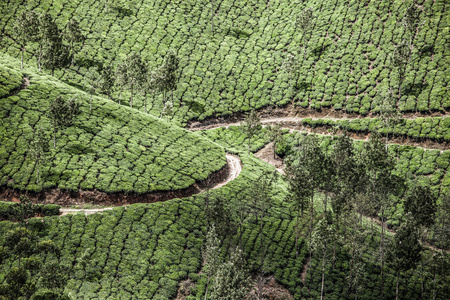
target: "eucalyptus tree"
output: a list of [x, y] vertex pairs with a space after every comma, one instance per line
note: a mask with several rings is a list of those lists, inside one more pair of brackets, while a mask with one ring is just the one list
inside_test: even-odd
[[216, 274], [211, 294], [211, 299], [236, 300], [241, 300], [246, 298], [250, 289], [252, 282], [250, 274], [248, 270], [246, 260], [245, 262], [244, 254], [240, 248], [238, 247], [231, 251], [229, 260], [219, 266]]
[[262, 129], [261, 121], [256, 111], [252, 110], [250, 112], [241, 124], [241, 128], [248, 138], [248, 153], [250, 153], [250, 150], [251, 140], [254, 135]]
[[108, 98], [112, 99], [112, 93], [115, 83], [116, 80], [115, 75], [116, 75], [115, 71], [111, 65], [104, 65], [100, 73], [99, 84], [99, 88], [102, 93], [108, 96]]
[[289, 54], [283, 62], [282, 68], [283, 67], [289, 75], [290, 98], [291, 96], [291, 99], [293, 94], [292, 87], [292, 80], [298, 71], [299, 66], [297, 58], [294, 55], [290, 54]]
[[167, 84], [167, 89], [171, 91], [171, 96], [172, 106], [174, 105], [173, 92], [176, 88], [177, 84], [179, 80], [179, 64], [180, 60], [173, 49], [169, 49], [167, 53], [166, 54], [164, 61], [164, 69], [166, 73], [165, 80], [166, 78]]
[[163, 97], [163, 102], [164, 106], [161, 112], [160, 118], [162, 117], [167, 105], [168, 101], [166, 101], [166, 93], [168, 90], [168, 86], [167, 73], [165, 70], [165, 65], [161, 66], [155, 70], [151, 71], [150, 80], [150, 87], [156, 91], [161, 93]]
[[250, 198], [249, 200], [250, 208], [256, 219], [260, 224], [260, 250], [261, 266], [263, 262], [264, 246], [263, 233], [264, 217], [271, 207], [273, 203], [272, 194], [272, 188], [277, 179], [277, 173], [271, 173], [265, 172], [258, 177], [254, 182], [251, 187], [250, 192]]
[[68, 48], [63, 42], [62, 38], [60, 34], [55, 34], [46, 39], [43, 44], [42, 49], [42, 54], [41, 61], [43, 67], [51, 70], [53, 77], [55, 69], [63, 68], [69, 65], [71, 60], [70, 53]]
[[124, 87], [128, 87], [131, 93], [130, 102], [130, 106], [132, 109], [133, 103], [134, 88], [138, 88], [139, 89], [145, 86], [147, 82], [148, 67], [143, 61], [140, 55], [136, 52], [132, 52], [126, 59], [125, 61], [120, 64], [117, 68], [117, 78], [118, 82], [122, 89]]
[[84, 41], [84, 37], [82, 33], [80, 28], [79, 23], [76, 19], [72, 17], [68, 22], [66, 28], [64, 32], [64, 36], [67, 41], [69, 42], [70, 46], [70, 54], [72, 58], [71, 63], [72, 64], [73, 64], [74, 56], [74, 52], [76, 44], [80, 44]]
[[23, 58], [26, 46], [28, 42], [33, 41], [37, 33], [39, 18], [38, 14], [34, 11], [25, 11], [17, 18], [14, 24], [13, 29], [17, 40], [21, 48], [21, 70], [23, 70]]
[[398, 196], [402, 193], [404, 186], [403, 180], [394, 174], [395, 160], [393, 156], [387, 151], [378, 134], [372, 134], [368, 142], [364, 143], [361, 155], [361, 165], [364, 169], [364, 180], [366, 184], [364, 186], [364, 191], [375, 205], [374, 205], [381, 213], [381, 226], [380, 249], [381, 265], [380, 269], [381, 283], [381, 291], [384, 298], [384, 279], [383, 275], [384, 265], [384, 218], [386, 209], [388, 208], [391, 202], [389, 197]]
[[407, 67], [410, 61], [411, 55], [411, 50], [409, 46], [406, 41], [403, 41], [397, 45], [393, 51], [390, 56], [390, 63], [393, 68], [397, 68], [398, 74], [398, 86], [399, 84], [398, 93], [398, 98], [400, 101], [401, 95], [401, 87], [405, 77]]
[[86, 76], [88, 80], [89, 85], [90, 103], [90, 113], [92, 110], [92, 98], [94, 93], [100, 88], [100, 84], [101, 78], [97, 67], [91, 67], [86, 74]]
[[396, 271], [396, 300], [398, 299], [399, 275], [401, 271], [407, 271], [415, 267], [420, 260], [421, 246], [419, 242], [419, 237], [413, 221], [407, 221], [397, 232], [393, 239], [391, 241], [388, 246], [387, 259], [388, 264]]
[[318, 222], [315, 228], [310, 241], [310, 247], [312, 252], [316, 255], [321, 258], [322, 264], [321, 270], [322, 274], [321, 287], [321, 300], [324, 298], [325, 274], [326, 262], [333, 252], [330, 245], [335, 242], [337, 238], [336, 229], [334, 225], [331, 221], [331, 217], [326, 217]]
[[406, 9], [404, 17], [402, 21], [402, 24], [407, 32], [408, 32], [410, 36], [409, 43], [411, 49], [412, 47], [414, 38], [417, 32], [421, 26], [422, 24], [420, 21], [420, 10], [415, 1]]
[[433, 232], [434, 234], [433, 239], [438, 247], [441, 249], [446, 249], [450, 247], [450, 191], [447, 191], [447, 193], [441, 197], [441, 200], [438, 206], [437, 213], [437, 218], [435, 223]]
[[[435, 215], [437, 210], [436, 201], [437, 203], [437, 198], [430, 188], [430, 187], [422, 185], [415, 181], [410, 184], [412, 187], [407, 193], [404, 204], [404, 209], [407, 214], [409, 214], [413, 221], [419, 236], [419, 237], [423, 242], [427, 240], [428, 230], [431, 229], [435, 222]], [[424, 254], [421, 252], [420, 266], [421, 264], [421, 294], [423, 299], [424, 287], [425, 283], [424, 278]]]
[[39, 184], [40, 174], [40, 164], [46, 162], [49, 149], [49, 141], [46, 137], [44, 133], [44, 129], [42, 127], [38, 127], [34, 132], [33, 139], [30, 144], [29, 153], [30, 157], [35, 161], [35, 166], [37, 170], [37, 184]]
[[276, 157], [276, 152], [277, 146], [283, 139], [282, 134], [283, 136], [283, 133], [281, 127], [278, 125], [274, 125], [268, 127], [267, 135], [269, 140], [272, 144], [273, 154], [274, 152], [273, 156], [274, 160]]
[[393, 93], [392, 89], [388, 89], [386, 92], [379, 110], [380, 118], [382, 126], [385, 128], [386, 132], [386, 142], [385, 140], [386, 152], [388, 149], [388, 141], [389, 131], [393, 125], [397, 123], [401, 116], [396, 104], [397, 103]]
[[285, 171], [288, 184], [288, 189], [287, 198], [288, 202], [292, 202], [297, 212], [296, 219], [296, 237], [295, 242], [296, 256], [297, 259], [298, 255], [298, 248], [299, 226], [299, 217], [301, 212], [301, 219], [303, 219], [304, 210], [308, 208], [310, 204], [310, 200], [314, 193], [314, 187], [313, 183], [309, 174], [305, 168], [302, 164], [298, 164], [297, 165], [295, 161], [291, 164], [287, 164]]
[[47, 115], [50, 119], [53, 126], [53, 139], [54, 149], [56, 149], [56, 133], [57, 129], [63, 128], [71, 126], [74, 122], [76, 118], [80, 113], [80, 104], [75, 98], [71, 98], [65, 101], [60, 95], [51, 102], [48, 110]]
[[207, 300], [208, 291], [211, 278], [215, 275], [220, 264], [220, 241], [216, 232], [214, 222], [209, 227], [207, 233], [204, 246], [202, 252], [202, 256], [204, 263], [204, 271], [207, 276], [207, 282], [205, 290], [205, 295], [204, 299]]
[[119, 63], [116, 68], [115, 71], [115, 85], [118, 85], [120, 90], [119, 95], [118, 102], [119, 100], [119, 106], [121, 103], [121, 99], [123, 90], [126, 85], [128, 81], [128, 77], [126, 61], [122, 61], [124, 62]]
[[304, 61], [306, 58], [306, 52], [307, 36], [311, 34], [315, 22], [313, 12], [313, 7], [309, 7], [309, 8], [304, 9], [301, 13], [296, 16], [295, 23], [295, 29], [299, 31], [302, 37], [301, 38], [301, 43], [303, 48], [304, 54]]

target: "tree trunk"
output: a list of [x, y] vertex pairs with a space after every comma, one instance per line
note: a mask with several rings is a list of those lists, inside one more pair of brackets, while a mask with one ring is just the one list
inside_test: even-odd
[[92, 110], [92, 91], [90, 94], [90, 113]]
[[37, 163], [37, 184], [39, 184], [39, 174], [40, 176], [39, 171], [40, 169], [39, 168], [40, 166], [38, 161]]
[[273, 157], [275, 160], [276, 158], [276, 143], [274, 140], [273, 152], [274, 150]]
[[122, 91], [122, 87], [121, 87], [119, 95], [119, 105], [121, 105], [121, 99]]
[[131, 93], [130, 104], [130, 108], [132, 108], [133, 98], [133, 84], [131, 84]]
[[300, 209], [297, 210], [296, 227], [296, 237], [295, 242], [296, 256], [296, 260], [298, 257], [298, 231], [299, 217], [299, 213]]
[[399, 271], [397, 271], [397, 275], [396, 286], [396, 300], [398, 300], [398, 296], [399, 282]]
[[174, 105], [173, 92], [173, 90], [171, 90], [171, 94], [172, 108]]
[[384, 299], [384, 288], [383, 275], [384, 257], [383, 248], [384, 222], [384, 208], [382, 208], [382, 213], [381, 232], [380, 246], [381, 260], [381, 287], [382, 299]]
[[54, 67], [52, 67], [52, 76], [54, 76]]
[[214, 2], [215, 1], [211, 0], [211, 18], [212, 32], [214, 35], [214, 25], [213, 21], [214, 9]]
[[108, 1], [106, 0], [105, 1], [105, 12], [107, 12], [107, 5]]
[[23, 70], [23, 63], [24, 49], [26, 48], [22, 47], [21, 56], [21, 70]]
[[250, 153], [250, 148], [251, 140], [251, 136], [249, 136], [248, 150], [249, 155]]
[[207, 299], [208, 289], [210, 281], [210, 276], [208, 276], [208, 279], [206, 287], [205, 295], [204, 300], [206, 300]]
[[[326, 253], [325, 253], [323, 254], [322, 265], [322, 275], [321, 292], [321, 300], [323, 300], [324, 284], [325, 268], [325, 259]], [[324, 251], [326, 252], [326, 250]]]
[[264, 212], [261, 212], [260, 230], [260, 251], [261, 251], [260, 255], [261, 261], [261, 268], [263, 264], [263, 222]]

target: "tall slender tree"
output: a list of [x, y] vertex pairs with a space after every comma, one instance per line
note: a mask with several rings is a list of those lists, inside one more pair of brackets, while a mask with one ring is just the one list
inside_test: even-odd
[[289, 75], [289, 85], [290, 95], [291, 99], [293, 95], [292, 85], [292, 81], [296, 74], [298, 70], [298, 66], [299, 67], [297, 58], [294, 55], [290, 54], [289, 54], [283, 62], [282, 68], [283, 67]]
[[93, 95], [100, 87], [101, 78], [97, 67], [91, 67], [86, 74], [89, 84], [90, 106], [90, 112], [92, 112], [92, 99]]
[[386, 149], [378, 134], [372, 134], [368, 142], [363, 145], [361, 157], [361, 166], [364, 166], [364, 180], [366, 183], [363, 187], [365, 188], [364, 192], [366, 193], [381, 214], [381, 229], [380, 248], [381, 264], [380, 268], [381, 286], [381, 291], [384, 299], [384, 220], [385, 212], [391, 202], [389, 200], [391, 196], [399, 196], [403, 190], [403, 180], [394, 174], [395, 161], [391, 154]]
[[396, 300], [398, 299], [399, 275], [401, 271], [408, 271], [416, 266], [420, 259], [421, 246], [419, 242], [419, 237], [413, 221], [407, 221], [397, 232], [393, 239], [388, 246], [387, 259], [388, 264], [396, 271], [397, 278], [396, 283]]
[[35, 162], [35, 166], [37, 170], [37, 178], [36, 183], [39, 184], [40, 174], [40, 167], [41, 163], [43, 163], [47, 160], [47, 156], [49, 149], [49, 140], [45, 137], [44, 131], [42, 127], [38, 127], [34, 132], [33, 139], [30, 144], [29, 152], [30, 156]]
[[398, 100], [402, 99], [401, 98], [401, 89], [405, 76], [407, 67], [409, 63], [411, 55], [411, 50], [409, 46], [406, 41], [403, 41], [397, 45], [393, 51], [390, 56], [390, 62], [393, 68], [397, 68], [398, 74]]
[[305, 9], [299, 14], [298, 14], [295, 20], [295, 29], [299, 31], [302, 37], [301, 38], [301, 43], [303, 48], [304, 56], [304, 60], [306, 60], [306, 50], [308, 35], [310, 35], [315, 22], [313, 13], [313, 9], [314, 8], [310, 7]]
[[414, 38], [417, 32], [421, 26], [422, 24], [420, 21], [420, 12], [421, 12], [415, 1], [406, 9], [404, 17], [402, 21], [402, 24], [407, 32], [408, 32], [410, 37], [409, 42], [410, 48], [412, 48]]
[[80, 113], [80, 104], [75, 98], [71, 98], [65, 101], [61, 96], [57, 96], [51, 103], [47, 113], [48, 117], [50, 118], [53, 125], [53, 139], [54, 149], [56, 149], [56, 133], [57, 129], [72, 126], [76, 118]]
[[262, 127], [260, 119], [257, 113], [253, 110], [252, 110], [241, 124], [241, 128], [248, 138], [248, 153], [250, 153], [251, 140], [254, 135], [261, 130]]
[[25, 11], [17, 18], [13, 27], [14, 32], [21, 48], [21, 70], [23, 70], [23, 58], [26, 46], [29, 42], [33, 40], [37, 33], [38, 15], [35, 11]]
[[211, 299], [216, 299], [239, 300], [245, 299], [250, 289], [251, 283], [251, 279], [243, 253], [241, 249], [238, 247], [231, 251], [229, 260], [219, 266], [212, 290], [211, 295]]
[[121, 103], [121, 99], [123, 90], [126, 85], [128, 81], [128, 77], [126, 61], [122, 61], [124, 62], [119, 63], [116, 68], [115, 71], [115, 84], [120, 87], [118, 88], [120, 89], [118, 102], [119, 100], [119, 106]]
[[283, 139], [282, 135], [283, 133], [281, 127], [278, 125], [272, 125], [274, 126], [269, 126], [268, 129], [267, 133], [269, 141], [272, 143], [273, 155], [274, 160], [276, 157], [276, 152], [277, 146]]
[[251, 188], [249, 203], [250, 203], [250, 207], [257, 221], [259, 218], [260, 228], [260, 262], [262, 267], [265, 250], [264, 249], [263, 228], [264, 222], [264, 218], [268, 212], [272, 205], [273, 201], [271, 193], [272, 193], [272, 188], [277, 178], [277, 173], [263, 173], [253, 184]]
[[148, 70], [146, 65], [141, 58], [141, 56], [135, 52], [132, 52], [126, 59], [124, 69], [122, 66], [121, 71], [126, 71], [126, 76], [121, 76], [121, 78], [126, 80], [126, 86], [130, 87], [131, 95], [130, 102], [130, 106], [132, 109], [133, 101], [133, 94], [135, 88], [140, 88], [146, 84]]
[[309, 208], [309, 202], [314, 193], [314, 186], [312, 180], [304, 166], [300, 164], [301, 165], [295, 164], [288, 164], [285, 170], [288, 183], [288, 189], [287, 198], [288, 202], [293, 203], [297, 213], [296, 218], [296, 226], [295, 230], [296, 236], [295, 243], [296, 255], [296, 259], [298, 256], [298, 247], [300, 212], [301, 214], [301, 219], [303, 219], [303, 214], [305, 209]]
[[322, 268], [321, 295], [320, 299], [323, 300], [324, 298], [325, 274], [326, 267], [326, 263], [328, 259], [332, 254], [332, 250], [330, 245], [337, 239], [335, 226], [331, 223], [331, 218], [324, 218], [318, 222], [314, 230], [310, 244], [310, 248], [317, 256], [321, 258], [322, 264]]
[[396, 104], [396, 100], [393, 93], [392, 89], [389, 89], [385, 94], [383, 99], [383, 103], [381, 104], [379, 112], [382, 126], [385, 128], [386, 132], [386, 142], [385, 140], [386, 152], [388, 149], [388, 140], [389, 132], [393, 126], [397, 123], [401, 116]]
[[115, 75], [115, 71], [111, 65], [104, 65], [101, 71], [99, 81], [99, 85], [100, 91], [104, 94], [108, 96], [108, 98], [112, 99], [112, 93], [115, 83], [116, 80]]
[[70, 48], [70, 54], [72, 58], [71, 62], [72, 66], [74, 61], [75, 45], [80, 44], [84, 41], [84, 37], [82, 33], [80, 28], [79, 23], [76, 19], [72, 17], [68, 22], [66, 28], [64, 32], [64, 38], [69, 42]]
[[172, 106], [174, 105], [173, 92], [176, 88], [176, 86], [179, 80], [179, 64], [180, 60], [173, 49], [169, 49], [165, 57], [164, 65], [164, 69], [166, 73], [167, 87], [169, 91], [170, 89], [171, 95]]
[[220, 264], [220, 241], [216, 232], [214, 223], [212, 223], [208, 229], [204, 246], [202, 253], [204, 264], [205, 262], [204, 268], [207, 275], [207, 281], [204, 300], [207, 300], [208, 291], [211, 278], [215, 275]]

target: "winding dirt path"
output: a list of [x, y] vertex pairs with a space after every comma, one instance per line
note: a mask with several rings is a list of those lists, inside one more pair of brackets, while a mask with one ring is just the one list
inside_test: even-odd
[[[225, 180], [214, 185], [209, 189], [214, 189], [219, 188], [227, 184], [238, 177], [242, 170], [242, 166], [240, 158], [236, 155], [226, 154], [227, 160], [228, 171], [228, 175]], [[106, 208], [87, 209], [65, 208], [60, 208], [61, 215], [73, 214], [82, 212], [86, 215], [97, 213], [101, 213], [107, 210], [111, 210], [115, 207], [104, 207]], [[201, 188], [196, 184], [194, 184], [198, 191], [197, 193], [193, 193], [192, 195], [202, 193], [207, 189]], [[125, 207], [127, 206], [123, 205]], [[166, 199], [169, 200], [171, 199]]]
[[[289, 116], [284, 117], [270, 117], [261, 119], [261, 123], [263, 126], [272, 125], [278, 125], [283, 129], [287, 129], [291, 132], [297, 131], [304, 132], [315, 133], [323, 135], [331, 135], [326, 127], [320, 127], [314, 128], [303, 126], [302, 121], [304, 117]], [[438, 149], [439, 150], [446, 150], [450, 149], [450, 143], [446, 142], [439, 143], [439, 142], [428, 139], [421, 140], [421, 141], [412, 139], [407, 137], [397, 137], [390, 135], [389, 138], [390, 143], [420, 147], [430, 150]], [[233, 122], [227, 122], [210, 124], [207, 122], [204, 126], [200, 123], [193, 123], [186, 128], [192, 131], [206, 130], [210, 129], [234, 126], [239, 126], [240, 122], [231, 121]], [[350, 131], [349, 134], [354, 140], [360, 140], [364, 141], [369, 139], [371, 133], [359, 132], [354, 132]], [[325, 117], [325, 119], [340, 120], [344, 120], [361, 119], [356, 117], [351, 119], [347, 117], [343, 118]], [[317, 117], [312, 117], [312, 119], [321, 119]], [[336, 134], [340, 134], [339, 130]]]

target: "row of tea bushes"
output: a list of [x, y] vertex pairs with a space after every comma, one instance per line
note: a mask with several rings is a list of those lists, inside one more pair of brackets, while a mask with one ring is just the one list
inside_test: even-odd
[[[89, 95], [62, 83], [49, 76], [36, 74], [32, 68], [19, 73], [28, 72], [31, 84], [13, 96], [0, 99], [0, 121], [2, 125], [0, 131], [0, 185], [22, 190], [37, 191], [44, 189], [57, 188], [74, 191], [94, 189], [107, 192], [143, 193], [165, 190], [177, 190], [189, 187], [197, 181], [203, 180], [226, 164], [225, 150], [206, 139], [197, 136], [168, 122], [95, 96], [92, 101], [92, 113], [89, 109]], [[46, 114], [51, 101], [58, 96], [68, 99], [75, 97], [81, 104], [81, 113], [71, 127], [56, 131], [56, 150], [53, 150], [53, 131], [52, 122]], [[48, 154], [47, 161], [42, 163], [40, 168], [41, 180], [37, 185], [37, 167], [28, 152], [33, 133], [39, 126], [43, 127], [51, 150]], [[7, 76], [18, 72], [18, 62], [10, 57], [3, 55], [0, 59], [0, 75]]]
[[[388, 56], [402, 39], [409, 39], [408, 34], [400, 24], [408, 3], [400, 0], [364, 1], [345, 0], [319, 1], [276, 1], [269, 4], [259, 1], [227, 0], [216, 3], [215, 32], [211, 34], [210, 7], [198, 2], [173, 0], [162, 3], [154, 0], [140, 0], [132, 2], [110, 3], [107, 13], [102, 2], [91, 0], [81, 0], [19, 5], [15, 0], [6, 0], [0, 6], [0, 29], [11, 35], [15, 19], [22, 11], [32, 9], [49, 12], [62, 29], [72, 15], [78, 19], [86, 38], [84, 46], [75, 56], [75, 65], [55, 73], [63, 80], [86, 90], [88, 86], [84, 76], [89, 66], [116, 65], [132, 52], [138, 52], [153, 70], [160, 65], [168, 49], [175, 49], [180, 58], [181, 78], [174, 93], [176, 113], [174, 120], [183, 123], [192, 118], [225, 115], [273, 104], [284, 105], [292, 100], [303, 107], [319, 108], [325, 107], [363, 114], [376, 110], [388, 87], [398, 89], [398, 71], [390, 68]], [[445, 58], [445, 46], [450, 34], [445, 24], [449, 14], [444, 0], [420, 0], [422, 26], [414, 38], [413, 58], [407, 69], [399, 105], [400, 111], [444, 111], [450, 108], [448, 93], [448, 62]], [[305, 59], [300, 34], [294, 27], [295, 16], [307, 7], [314, 7], [315, 24], [307, 41]], [[298, 74], [293, 81], [294, 96], [290, 98], [288, 74], [281, 67], [288, 53], [296, 55], [300, 65]], [[1, 49], [19, 58], [19, 48], [11, 39], [5, 38], [0, 43]], [[162, 108], [161, 95], [148, 95], [152, 114], [158, 115]], [[37, 45], [27, 46], [26, 61], [34, 64], [36, 60], [32, 56]], [[196, 102], [204, 107], [203, 112], [189, 110], [188, 102]], [[137, 95], [134, 106], [143, 111], [143, 95]], [[130, 95], [127, 91], [121, 99], [124, 104]], [[118, 89], [114, 94], [116, 101], [119, 93]]]

